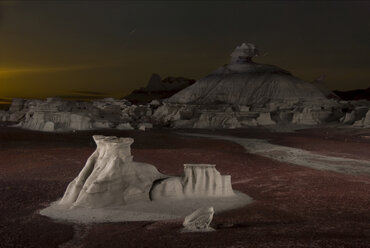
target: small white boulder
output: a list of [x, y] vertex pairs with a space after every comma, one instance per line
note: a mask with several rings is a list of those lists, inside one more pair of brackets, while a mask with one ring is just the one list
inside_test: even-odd
[[204, 207], [196, 210], [192, 213], [189, 215], [185, 217], [183, 224], [184, 228], [183, 231], [186, 232], [195, 232], [210, 231], [214, 231], [214, 229], [210, 227], [210, 224], [213, 218], [214, 212], [214, 208], [212, 207]]

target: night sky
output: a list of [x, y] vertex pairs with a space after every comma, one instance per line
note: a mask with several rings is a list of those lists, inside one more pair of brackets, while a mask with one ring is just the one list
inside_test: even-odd
[[106, 96], [121, 97], [146, 84], [153, 71], [163, 76], [180, 76], [198, 79], [228, 62], [230, 54], [236, 46], [244, 42], [254, 43], [267, 56], [255, 58], [256, 62], [278, 65], [307, 81], [311, 81], [325, 74], [327, 86], [331, 89], [347, 90], [370, 87], [370, 2], [338, 1], [321, 2], [267, 1], [210, 1], [206, 2], [136, 1], [114, 1], [110, 2], [88, 1], [81, 2], [71, 1], [31, 1], [7, 2], [1, 1], [0, 9], [0, 101], [5, 102], [14, 97], [33, 98], [50, 96], [81, 97], [99, 97]]

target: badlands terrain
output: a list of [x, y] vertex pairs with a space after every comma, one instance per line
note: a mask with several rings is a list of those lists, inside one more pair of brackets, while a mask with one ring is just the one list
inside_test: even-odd
[[[1, 127], [0, 135], [0, 247], [279, 247], [370, 247], [370, 129], [347, 127], [338, 128], [312, 128], [286, 132], [260, 127], [226, 130], [192, 129], [149, 129], [144, 132], [139, 130], [94, 130], [56, 133], [34, 131], [11, 127]], [[155, 165], [161, 173], [175, 176], [183, 173], [185, 163], [196, 163], [215, 164], [222, 175], [231, 175], [232, 188], [253, 198], [253, 202], [243, 207], [215, 214], [211, 226], [217, 231], [202, 233], [181, 233], [183, 219], [87, 224], [56, 220], [40, 215], [39, 211], [62, 197], [69, 183], [78, 175], [88, 158], [96, 148], [92, 135], [98, 134], [133, 138], [132, 153], [134, 160]]]

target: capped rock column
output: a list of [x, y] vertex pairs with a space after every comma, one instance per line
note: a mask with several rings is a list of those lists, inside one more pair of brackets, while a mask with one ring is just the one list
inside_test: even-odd
[[89, 158], [79, 175], [69, 185], [64, 195], [58, 204], [70, 205], [73, 207], [79, 206], [95, 208], [124, 205], [131, 202], [140, 201], [149, 201], [149, 191], [154, 180], [164, 177], [153, 165], [133, 161], [130, 146], [133, 142], [133, 138], [118, 138], [114, 136], [107, 136], [95, 135], [93, 137], [97, 145], [97, 149]]

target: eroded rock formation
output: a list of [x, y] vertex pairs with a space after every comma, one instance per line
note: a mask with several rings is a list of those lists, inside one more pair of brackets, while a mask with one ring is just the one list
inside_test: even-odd
[[134, 162], [131, 153], [130, 146], [133, 142], [133, 138], [119, 138], [112, 136], [104, 137], [106, 136], [95, 135], [93, 137], [97, 145], [96, 151], [90, 156], [80, 174], [69, 185], [63, 197], [59, 203], [72, 206], [80, 206], [94, 208], [113, 206], [120, 206], [131, 202], [140, 201], [149, 201], [149, 192], [155, 180], [165, 177], [163, 174], [159, 173], [155, 166], [144, 163]]
[[216, 170], [215, 165], [205, 164], [184, 164], [184, 177], [173, 177], [161, 180], [154, 184], [150, 194], [152, 200], [160, 200], [164, 198], [187, 198], [210, 197], [225, 197], [234, 196], [235, 194], [232, 189], [231, 182], [231, 177], [228, 175], [223, 176]]
[[106, 207], [121, 206], [136, 202], [144, 202], [171, 199], [194, 198], [221, 197], [225, 197], [236, 196], [232, 189], [230, 176], [223, 176], [215, 169], [215, 165], [201, 164], [185, 164], [185, 173], [184, 177], [172, 177], [161, 174], [155, 166], [148, 164], [133, 161], [130, 146], [133, 142], [133, 138], [118, 138], [114, 136], [108, 136], [94, 135], [93, 137], [97, 145], [95, 152], [89, 157], [84, 167], [77, 177], [69, 184], [63, 197], [57, 204], [73, 207], [101, 208]]

